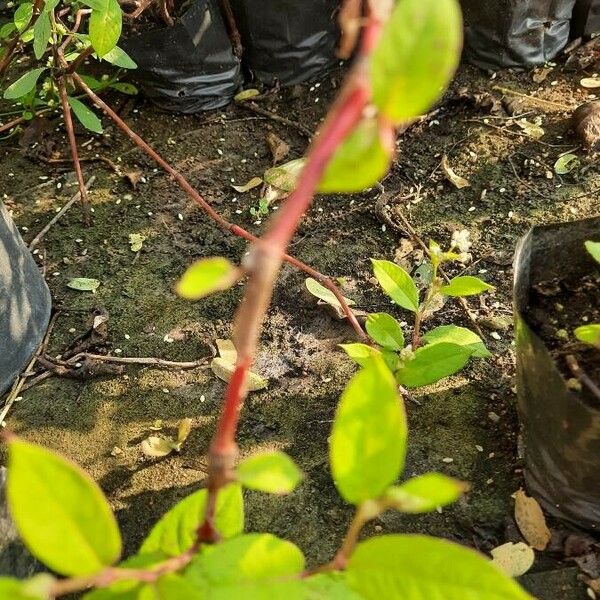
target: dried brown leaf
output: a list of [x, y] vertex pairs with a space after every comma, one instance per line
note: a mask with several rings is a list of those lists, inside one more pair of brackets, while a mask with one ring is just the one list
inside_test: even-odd
[[518, 577], [524, 574], [530, 569], [534, 562], [535, 556], [533, 549], [523, 542], [514, 543], [509, 542], [491, 550], [492, 559], [493, 564], [510, 577]]
[[545, 550], [551, 538], [551, 533], [546, 523], [545, 517], [539, 504], [535, 499], [530, 497], [521, 489], [515, 493], [515, 519], [521, 533], [532, 548], [541, 551]]
[[138, 170], [129, 171], [125, 172], [123, 176], [131, 186], [134, 189], [136, 189], [138, 184], [140, 181], [143, 175], [142, 171]]
[[280, 138], [273, 132], [269, 132], [266, 136], [266, 141], [269, 146], [274, 164], [278, 163], [285, 159], [288, 155], [290, 151], [290, 146], [285, 141]]
[[571, 119], [572, 128], [581, 140], [585, 149], [590, 150], [594, 148], [600, 141], [600, 101], [589, 102], [578, 107], [574, 112]]
[[441, 166], [445, 176], [457, 189], [461, 189], [470, 186], [470, 182], [466, 179], [456, 174], [450, 166], [448, 161], [448, 157], [444, 155], [441, 162]]

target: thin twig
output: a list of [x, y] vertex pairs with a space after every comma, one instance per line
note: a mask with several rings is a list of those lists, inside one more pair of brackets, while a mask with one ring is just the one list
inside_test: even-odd
[[[138, 147], [172, 177], [177, 184], [192, 200], [198, 204], [209, 217], [225, 230], [250, 242], [256, 242], [258, 238], [239, 226], [226, 220], [196, 191], [180, 172], [173, 167], [165, 160], [118, 116], [113, 109], [109, 106], [89, 88], [77, 73], [73, 73], [73, 78], [76, 83], [90, 98]], [[301, 261], [290, 255], [284, 254], [284, 260], [317, 280], [334, 294], [349, 322], [362, 340], [368, 340], [368, 337], [361, 326], [338, 288], [330, 278], [317, 271]]]
[[278, 122], [294, 128], [307, 138], [310, 139], [314, 136], [314, 132], [309, 129], [300, 123], [293, 121], [263, 108], [251, 101], [243, 101], [236, 104], [240, 107]]
[[230, 0], [220, 0], [221, 11], [222, 11], [234, 52], [238, 59], [242, 57], [243, 50], [242, 41], [231, 5]]
[[155, 357], [123, 357], [109, 356], [83, 352], [70, 358], [66, 363], [70, 365], [86, 359], [102, 362], [107, 362], [121, 364], [127, 364], [148, 365], [166, 368], [191, 369], [205, 365], [208, 359], [204, 358], [196, 361], [178, 362]]
[[569, 368], [573, 374], [596, 398], [600, 404], [600, 388], [582, 369], [573, 355], [567, 355], [565, 359]]
[[[28, 246], [31, 251], [36, 247], [52, 226], [56, 224], [69, 209], [80, 197], [81, 192], [79, 190], [62, 208], [34, 238]], [[85, 184], [86, 191], [89, 190], [95, 180], [95, 176], [91, 176]]]
[[66, 91], [65, 76], [60, 76], [57, 80], [64, 118], [65, 126], [69, 140], [71, 153], [80, 193], [80, 200], [82, 208], [84, 226], [91, 226], [91, 216], [89, 200], [78, 154], [77, 142], [75, 136], [70, 105], [69, 105]]
[[563, 104], [545, 100], [513, 90], [512, 89], [499, 86], [493, 86], [493, 90], [499, 91], [505, 94], [516, 96], [527, 100], [535, 104], [540, 104], [557, 108], [564, 110], [569, 111], [573, 110], [573, 107]]

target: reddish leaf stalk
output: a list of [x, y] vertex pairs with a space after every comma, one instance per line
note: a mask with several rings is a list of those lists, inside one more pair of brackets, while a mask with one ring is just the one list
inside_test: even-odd
[[[84, 82], [77, 73], [73, 73], [72, 78], [80, 88], [128, 137], [136, 145], [170, 175], [171, 175], [179, 187], [196, 203], [202, 208], [204, 212], [222, 228], [232, 234], [254, 243], [259, 239], [241, 227], [226, 220], [195, 190], [187, 180], [138, 135], [96, 94]], [[339, 290], [329, 278], [292, 256], [285, 254], [283, 258], [287, 262], [317, 280], [334, 294], [339, 302], [346, 317], [360, 338], [365, 342], [369, 339]]]

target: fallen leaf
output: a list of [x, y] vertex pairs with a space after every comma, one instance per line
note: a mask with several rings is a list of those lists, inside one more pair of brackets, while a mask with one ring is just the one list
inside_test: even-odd
[[588, 89], [595, 89], [600, 88], [600, 77], [591, 77], [589, 78], [584, 78], [580, 80], [580, 85], [585, 88]]
[[563, 175], [567, 174], [572, 171], [577, 167], [579, 163], [579, 159], [576, 155], [572, 154], [565, 154], [557, 159], [554, 165], [554, 170], [556, 174]]
[[236, 192], [243, 193], [262, 185], [263, 181], [261, 177], [252, 177], [247, 183], [240, 186], [233, 185], [231, 186]]
[[102, 314], [98, 314], [94, 315], [92, 323], [92, 329], [98, 332], [101, 328], [103, 330], [101, 332], [104, 336], [106, 332], [105, 330], [107, 328], [101, 327], [108, 322], [109, 318], [108, 314], [104, 313]]
[[240, 102], [260, 95], [260, 91], [254, 88], [250, 88], [240, 92], [234, 96], [234, 100]]
[[[307, 278], [305, 281], [305, 285], [308, 291], [320, 301], [317, 303], [324, 303], [332, 307], [340, 318], [344, 318], [345, 314], [339, 301], [332, 291], [321, 284], [316, 280], [312, 278]], [[343, 297], [347, 305], [351, 306], [355, 305], [355, 302], [349, 298]]]
[[184, 418], [179, 424], [178, 428], [177, 443], [176, 441], [177, 447], [175, 448], [179, 451], [181, 447], [188, 437], [191, 431], [192, 427], [192, 418]]
[[594, 101], [580, 106], [575, 110], [572, 116], [571, 121], [572, 128], [581, 140], [585, 149], [590, 150], [596, 146], [600, 140], [600, 101]]
[[546, 548], [551, 538], [551, 533], [548, 527], [542, 510], [539, 504], [535, 499], [530, 497], [520, 488], [515, 494], [515, 519], [521, 533], [531, 547], [537, 550], [542, 551]]
[[137, 233], [132, 233], [134, 234], [129, 234], [129, 241], [130, 247], [132, 252], [138, 252], [142, 249], [143, 243], [147, 238], [147, 237], [141, 234]]
[[305, 162], [305, 158], [299, 158], [269, 169], [265, 172], [264, 179], [268, 184], [280, 190], [289, 194], [295, 189], [298, 178], [304, 166]]
[[533, 71], [532, 78], [533, 82], [537, 83], [541, 83], [546, 80], [548, 76], [552, 70], [551, 68], [538, 68]]
[[237, 351], [232, 341], [225, 339], [216, 339], [215, 341], [220, 357], [227, 361], [231, 363], [235, 363], [237, 359]]
[[143, 174], [141, 170], [135, 170], [133, 171], [129, 171], [125, 172], [123, 176], [128, 182], [135, 190], [137, 186], [141, 179]]
[[442, 158], [441, 165], [443, 171], [446, 177], [457, 189], [461, 189], [470, 186], [470, 182], [466, 179], [456, 174], [450, 166], [448, 162], [448, 158], [445, 154]]
[[545, 135], [545, 131], [540, 125], [531, 122], [525, 119], [521, 119], [515, 121], [518, 126], [523, 130], [526, 135], [535, 139], [539, 139]]
[[510, 577], [518, 577], [524, 574], [530, 569], [534, 562], [535, 556], [533, 549], [523, 542], [514, 543], [509, 542], [491, 550], [491, 554], [493, 559], [491, 562], [504, 573]]
[[[214, 374], [220, 379], [228, 383], [235, 370], [235, 364], [231, 363], [220, 357], [216, 357], [211, 362], [211, 368]], [[268, 386], [268, 381], [260, 376], [252, 372], [248, 372], [246, 382], [248, 391], [255, 391], [263, 389]]]
[[96, 279], [86, 278], [73, 278], [68, 281], [67, 286], [72, 289], [80, 291], [90, 291], [94, 294], [100, 285], [100, 281]]
[[269, 132], [266, 136], [266, 140], [269, 146], [274, 164], [278, 163], [285, 159], [289, 153], [290, 149], [290, 146], [273, 132]]
[[141, 442], [141, 451], [147, 456], [153, 458], [157, 458], [166, 456], [172, 452], [175, 448], [173, 440], [156, 436], [150, 436]]

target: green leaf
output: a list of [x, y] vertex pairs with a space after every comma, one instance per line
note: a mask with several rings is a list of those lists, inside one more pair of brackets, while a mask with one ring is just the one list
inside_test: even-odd
[[386, 293], [395, 303], [404, 308], [413, 312], [417, 312], [419, 307], [419, 292], [414, 282], [408, 273], [401, 267], [389, 261], [371, 259], [375, 276]]
[[103, 130], [101, 122], [97, 115], [92, 111], [82, 102], [76, 98], [68, 96], [67, 100], [77, 118], [86, 129], [96, 133], [101, 134]]
[[121, 538], [115, 518], [99, 487], [86, 473], [73, 463], [39, 446], [14, 438], [9, 441], [9, 457], [7, 495], [10, 512], [21, 537], [33, 555], [54, 571], [63, 575], [77, 576], [93, 574], [116, 561], [121, 551]]
[[351, 504], [359, 504], [364, 501], [377, 498], [389, 487], [400, 474], [404, 465], [406, 449], [407, 425], [403, 405], [392, 374], [380, 357], [374, 357], [368, 365], [351, 379], [344, 391], [337, 409], [330, 439], [330, 460], [332, 473], [335, 484], [342, 497]]
[[33, 27], [33, 45], [35, 58], [39, 60], [46, 51], [51, 33], [51, 26], [50, 17], [47, 12], [43, 11], [38, 17]]
[[172, 574], [168, 574], [161, 577], [154, 583], [144, 585], [139, 591], [137, 596], [137, 600], [204, 600], [205, 596], [199, 589], [186, 579], [180, 575]]
[[346, 579], [345, 573], [341, 572], [333, 572], [314, 575], [303, 580], [304, 593], [303, 600], [363, 600], [362, 597], [349, 588]]
[[468, 348], [454, 343], [443, 342], [428, 345], [417, 349], [413, 357], [405, 361], [396, 374], [398, 383], [408, 388], [420, 387], [434, 383], [461, 370], [468, 361], [472, 351]]
[[385, 501], [398, 511], [411, 514], [424, 513], [434, 511], [439, 507], [448, 505], [456, 501], [469, 488], [464, 483], [438, 473], [428, 473], [408, 480], [400, 485], [389, 488], [385, 494]]
[[[15, 24], [11, 22], [7, 22], [9, 23], [6, 23], [0, 27], [0, 40], [2, 40], [6, 38], [12, 34], [16, 29]], [[0, 57], [2, 57], [4, 53], [0, 52]], [[2, 48], [1, 51], [4, 51], [4, 48]]]
[[136, 69], [137, 65], [129, 56], [126, 52], [117, 46], [114, 47], [114, 48], [102, 56], [102, 59], [116, 66], [127, 69]]
[[[140, 548], [140, 553], [145, 554], [156, 552], [163, 552], [168, 555], [175, 556], [182, 553], [190, 548], [196, 539], [196, 531], [203, 522], [208, 491], [204, 489], [188, 496], [164, 515], [154, 527]], [[241, 487], [237, 484], [231, 484], [220, 490], [218, 494], [215, 521], [216, 528], [223, 538], [228, 538], [239, 534], [243, 529], [244, 514]]]
[[67, 282], [67, 287], [80, 291], [90, 291], [94, 293], [100, 285], [100, 281], [96, 279], [86, 278], [72, 278]]
[[237, 469], [238, 482], [248, 488], [275, 494], [287, 494], [294, 490], [302, 478], [302, 474], [291, 458], [281, 451], [273, 451], [252, 456], [241, 461]]
[[532, 600], [530, 596], [480, 554], [451, 542], [420, 535], [388, 535], [369, 539], [358, 544], [348, 563], [347, 574], [348, 584], [366, 600], [430, 600], [434, 599], [453, 600]]
[[19, 32], [23, 32], [26, 29], [30, 22], [33, 14], [33, 4], [30, 2], [25, 2], [19, 5], [14, 14], [14, 23], [16, 28]]
[[137, 95], [139, 92], [138, 88], [134, 85], [130, 83], [124, 82], [116, 82], [109, 85], [109, 87], [127, 95]]
[[[274, 585], [277, 580], [288, 579], [300, 575], [304, 569], [304, 558], [301, 551], [293, 544], [269, 534], [254, 533], [237, 537], [206, 549], [192, 561], [185, 573], [185, 577], [206, 594], [209, 599], [258, 598], [286, 598], [285, 594], [268, 595], [269, 584]], [[251, 595], [239, 594], [245, 589]]]
[[389, 119], [398, 124], [424, 113], [437, 99], [452, 77], [459, 61], [462, 38], [462, 25], [459, 5], [456, 0], [402, 0], [397, 3], [391, 18], [385, 24], [380, 40], [371, 57], [371, 77], [374, 103]]
[[386, 174], [390, 164], [394, 148], [394, 140], [392, 136], [387, 136], [391, 139], [384, 139], [380, 131], [377, 118], [362, 120], [337, 149], [326, 168], [318, 189], [319, 193], [354, 193], [362, 191], [374, 185]]
[[587, 324], [589, 325], [584, 325], [577, 328], [574, 331], [576, 338], [585, 343], [593, 346], [600, 347], [600, 324]]
[[440, 287], [440, 293], [448, 296], [459, 297], [475, 295], [494, 289], [493, 287], [477, 277], [471, 276], [458, 276], [451, 279], [450, 284]]
[[366, 329], [371, 338], [378, 344], [387, 349], [399, 351], [403, 349], [404, 345], [404, 336], [399, 322], [393, 317], [386, 313], [374, 313], [367, 316]]
[[600, 242], [586, 241], [585, 244], [586, 249], [597, 262], [600, 263]]
[[491, 357], [491, 354], [481, 339], [477, 334], [466, 328], [453, 325], [439, 326], [423, 335], [423, 340], [430, 345], [437, 343], [446, 342], [460, 345], [471, 351], [471, 356], [479, 358]]
[[373, 358], [378, 356], [381, 353], [375, 348], [363, 343], [352, 343], [348, 344], [341, 344], [339, 345], [347, 354], [354, 361], [361, 366], [367, 366]]
[[250, 88], [241, 91], [234, 96], [234, 101], [239, 102], [247, 100], [260, 95], [259, 90], [254, 88]]
[[82, 74], [81, 73], [80, 78], [85, 82], [88, 87], [94, 91], [102, 89], [106, 87], [106, 83], [88, 75]]
[[20, 98], [34, 89], [40, 76], [46, 69], [42, 67], [43, 68], [38, 68], [28, 71], [6, 89], [4, 92], [3, 98], [8, 100]]
[[[312, 278], [307, 278], [305, 281], [305, 285], [308, 291], [314, 296], [330, 305], [337, 312], [340, 317], [344, 317], [345, 315], [341, 304], [333, 292], [321, 284], [316, 280]], [[354, 301], [348, 298], [344, 297], [347, 306], [351, 306], [356, 305]]]
[[215, 292], [225, 290], [229, 288], [239, 279], [240, 275], [239, 269], [234, 266], [230, 261], [222, 257], [212, 257], [198, 260], [189, 267], [176, 285], [176, 293], [183, 298], [190, 300], [197, 300], [207, 296]]
[[48, 597], [39, 594], [31, 593], [26, 589], [27, 582], [12, 578], [6, 577], [0, 577], [0, 598], [7, 600], [44, 600]]
[[579, 159], [576, 155], [568, 153], [562, 156], [557, 159], [554, 165], [554, 172], [560, 175], [564, 175], [569, 173], [575, 169], [579, 164]]
[[89, 20], [89, 35], [90, 41], [97, 55], [101, 58], [115, 48], [121, 34], [122, 24], [122, 12], [118, 0], [100, 0], [92, 9], [92, 13]]

